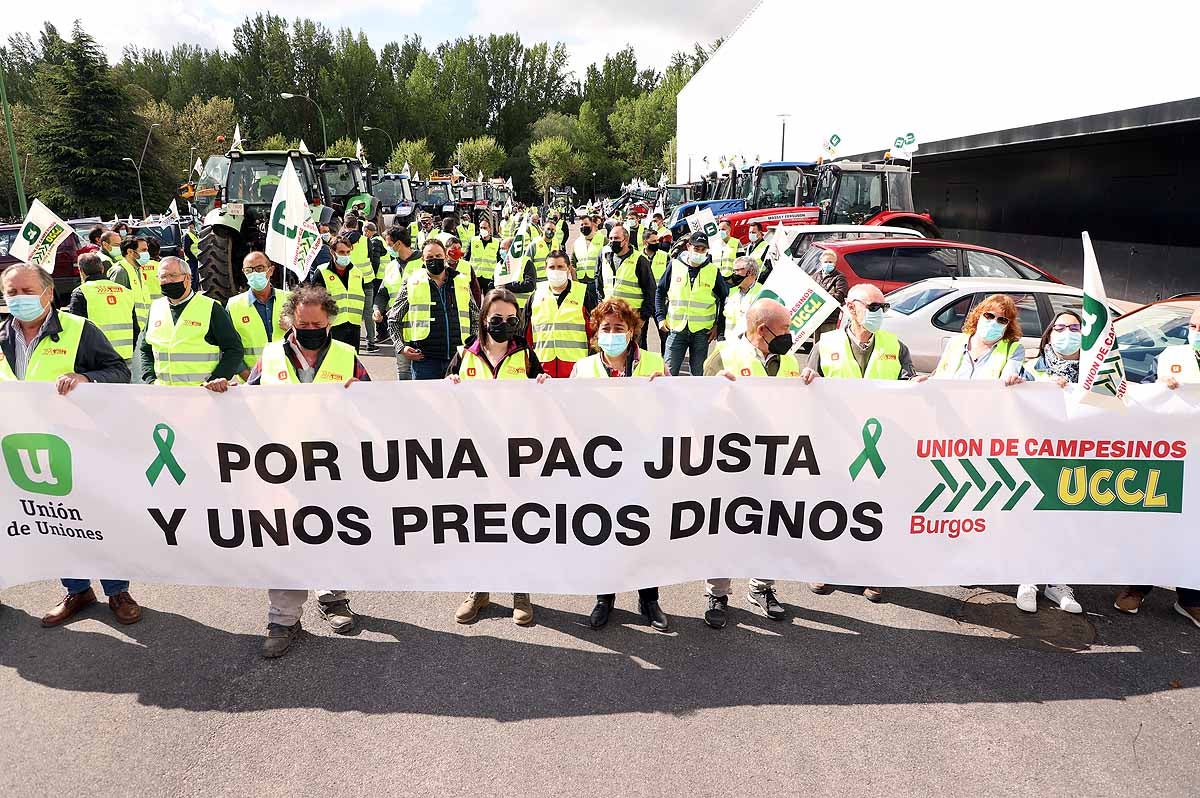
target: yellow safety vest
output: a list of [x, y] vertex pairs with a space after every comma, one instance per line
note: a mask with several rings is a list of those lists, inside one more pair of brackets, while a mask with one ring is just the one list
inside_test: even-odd
[[352, 247], [350, 253], [351, 267], [358, 275], [361, 281], [365, 283], [370, 282], [374, 279], [374, 269], [370, 262], [368, 238], [361, 234], [358, 239]]
[[459, 224], [457, 230], [457, 236], [460, 242], [469, 242], [475, 238], [476, 230], [475, 224], [472, 221], [465, 224]]
[[[48, 337], [40, 339], [29, 358], [25, 372], [24, 381], [35, 382], [50, 382], [65, 374], [73, 373], [80, 342], [86, 320], [62, 311], [58, 311], [58, 318], [62, 331], [58, 336], [58, 340], [54, 341]], [[0, 355], [0, 381], [14, 381], [18, 379], [6, 358]], [[23, 335], [14, 321], [10, 332], [14, 335]]]
[[542, 237], [538, 236], [532, 239], [527, 250], [527, 255], [531, 252], [537, 280], [539, 283], [546, 281], [546, 260], [551, 248]]
[[186, 254], [190, 255], [193, 260], [199, 257], [199, 237], [196, 233], [189, 231], [184, 233], [186, 241]]
[[269, 341], [280, 341], [287, 332], [280, 324], [281, 311], [291, 292], [274, 289], [274, 302], [272, 308], [272, 331], [269, 338], [261, 317], [254, 305], [254, 296], [251, 290], [229, 299], [226, 306], [243, 345], [244, 351], [244, 363], [247, 368], [253, 368], [263, 353]]
[[532, 305], [531, 320], [535, 353], [542, 362], [557, 360], [568, 362], [578, 362], [588, 356], [588, 346], [586, 326], [583, 318], [586, 287], [577, 281], [571, 281], [567, 297], [559, 304], [557, 295], [552, 292], [548, 285], [541, 285], [537, 288]]
[[142, 272], [139, 265], [130, 265], [127, 259], [123, 257], [115, 261], [125, 273], [130, 284], [130, 289], [133, 293], [136, 313], [139, 325], [142, 329], [146, 328], [150, 303], [147, 287], [142, 277]]
[[[720, 346], [720, 353], [725, 370], [739, 377], [767, 377], [768, 373], [763, 362], [756, 355], [757, 350], [744, 338], [725, 342]], [[800, 376], [801, 370], [798, 359], [793, 353], [779, 356], [779, 368], [775, 376], [792, 378]]]
[[146, 340], [152, 346], [157, 384], [173, 386], [196, 386], [207, 382], [220, 361], [220, 349], [204, 340], [209, 331], [215, 301], [201, 294], [194, 294], [181, 313], [177, 324], [172, 319], [169, 300], [164, 297], [151, 304]]
[[[634, 367], [631, 377], [648, 377], [654, 375], [661, 375], [665, 373], [665, 364], [662, 355], [642, 349], [639, 358]], [[601, 353], [583, 359], [574, 366], [571, 377], [576, 378], [606, 378], [610, 376], [609, 368], [604, 364]]]
[[[512, 264], [514, 271], [514, 282], [522, 282], [525, 278], [526, 266], [529, 261], [527, 254], [513, 260]], [[519, 304], [519, 307], [523, 309], [528, 302], [529, 298], [533, 295], [533, 290], [522, 292], [514, 292]]]
[[[356, 353], [354, 347], [342, 342], [330, 339], [330, 346], [315, 375], [312, 383], [332, 383], [343, 384], [352, 378], [355, 373]], [[268, 344], [264, 349], [260, 374], [260, 385], [294, 384], [300, 383], [296, 370], [284, 351], [284, 341], [280, 340]]]
[[660, 282], [663, 275], [666, 271], [668, 264], [668, 253], [661, 251], [656, 251], [651, 262], [651, 267], [656, 286]]
[[[932, 375], [938, 378], [953, 378], [967, 354], [966, 349], [970, 337], [961, 333], [951, 338], [948, 342]], [[1020, 344], [1020, 340], [1006, 341], [1002, 340], [995, 344], [986, 369], [981, 375], [986, 378], [999, 379], [1015, 348]]]
[[1157, 363], [1157, 379], [1165, 381], [1166, 377], [1173, 377], [1181, 383], [1195, 383], [1200, 382], [1200, 360], [1195, 349], [1189, 344], [1168, 346], [1160, 353]]
[[766, 252], [769, 246], [765, 239], [760, 239], [760, 241], [749, 247], [747, 252], [748, 256], [753, 257], [761, 263], [765, 262]]
[[319, 270], [329, 293], [338, 306], [338, 315], [332, 322], [334, 326], [346, 323], [361, 324], [365, 307], [365, 294], [361, 272], [352, 265], [347, 271], [348, 285], [342, 281], [330, 265], [324, 265]]
[[[424, 340], [429, 336], [432, 328], [432, 301], [429, 275], [423, 267], [414, 271], [407, 279], [407, 292], [408, 307], [402, 322], [405, 341], [411, 344]], [[468, 279], [463, 275], [455, 275], [451, 284], [455, 293], [460, 329], [459, 341], [451, 340], [451, 346], [461, 346], [471, 334], [470, 315], [470, 292]]]
[[575, 259], [576, 273], [577, 278], [581, 280], [593, 279], [601, 253], [606, 244], [606, 238], [599, 231], [595, 231], [590, 241], [582, 236], [576, 239], [573, 246]]
[[738, 256], [737, 253], [741, 245], [740, 240], [730, 235], [724, 242], [720, 242], [724, 247], [724, 251], [720, 260], [717, 264], [720, 274], [725, 275], [731, 274], [734, 270], [734, 262]]
[[421, 263], [420, 258], [406, 263], [394, 258], [389, 262], [382, 278], [383, 286], [388, 293], [388, 308], [396, 305], [400, 288], [415, 269], [420, 267]]
[[489, 238], [488, 242], [484, 243], [483, 239], [477, 237], [470, 240], [471, 258], [471, 267], [476, 276], [482, 279], [493, 280], [499, 252], [499, 242], [493, 238]]
[[519, 348], [505, 356], [494, 373], [485, 358], [469, 350], [464, 350], [458, 376], [462, 379], [528, 379], [528, 348]]
[[103, 332], [119, 355], [127, 361], [132, 359], [134, 340], [134, 314], [135, 310], [134, 293], [115, 282], [105, 279], [92, 279], [80, 284], [81, 291], [86, 301], [88, 318]]
[[604, 287], [604, 294], [606, 298], [621, 299], [627, 302], [634, 311], [639, 311], [643, 302], [643, 296], [637, 276], [638, 253], [632, 250], [614, 273], [610, 265], [616, 254], [610, 252], [601, 258], [600, 268]]
[[741, 320], [743, 303], [744, 301], [746, 310], [756, 300], [763, 290], [763, 285], [755, 282], [748, 291], [742, 292], [740, 287], [730, 289], [729, 295], [726, 299], [724, 306], [724, 318], [725, 322], [724, 333], [726, 340], [733, 340], [744, 331], [738, 329], [738, 325]]
[[850, 341], [844, 330], [833, 330], [822, 335], [818, 342], [821, 371], [823, 376], [833, 378], [859, 378], [893, 380], [898, 379], [901, 371], [899, 339], [893, 334], [881, 330], [874, 333], [874, 348], [868, 361], [865, 376], [853, 355]]
[[140, 269], [146, 290], [147, 298], [148, 303], [162, 297], [161, 287], [157, 272], [159, 261], [151, 260], [147, 264], [140, 266]]
[[716, 302], [715, 287], [718, 276], [717, 266], [712, 261], [700, 269], [694, 282], [689, 279], [689, 267], [677, 258], [671, 265], [671, 280], [668, 293], [668, 326], [671, 331], [700, 331], [712, 328], [716, 320]]

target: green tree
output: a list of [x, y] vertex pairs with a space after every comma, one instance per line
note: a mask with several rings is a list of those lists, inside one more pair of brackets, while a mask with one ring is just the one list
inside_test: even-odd
[[299, 140], [290, 140], [281, 133], [274, 133], [262, 140], [259, 146], [265, 150], [290, 150], [299, 148]]
[[578, 157], [568, 140], [557, 135], [534, 142], [529, 148], [529, 158], [533, 168], [533, 182], [547, 199], [549, 190], [553, 186], [560, 186], [569, 178], [579, 171], [580, 165]]
[[397, 143], [387, 163], [388, 170], [392, 172], [399, 172], [403, 167], [405, 163], [409, 164], [411, 170], [422, 175], [427, 179], [433, 167], [434, 157], [426, 138], [416, 140], [403, 139]]
[[556, 136], [573, 142], [577, 135], [578, 120], [574, 117], [557, 111], [552, 111], [535, 121], [531, 127], [531, 141], [535, 141]]
[[324, 153], [324, 157], [334, 158], [349, 157], [353, 158], [356, 157], [356, 142], [348, 137], [342, 137], [330, 144], [328, 151]]
[[473, 180], [481, 171], [485, 178], [492, 177], [506, 159], [507, 155], [505, 151], [492, 136], [482, 136], [465, 140], [459, 143], [456, 149], [456, 159], [459, 167], [469, 180]]

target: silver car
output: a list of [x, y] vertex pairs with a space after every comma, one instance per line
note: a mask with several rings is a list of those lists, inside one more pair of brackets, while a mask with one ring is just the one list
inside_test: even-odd
[[[1080, 314], [1082, 305], [1082, 289], [1062, 284], [1042, 281], [998, 278], [961, 278], [939, 277], [919, 281], [893, 291], [885, 299], [892, 305], [885, 315], [884, 329], [897, 335], [910, 350], [914, 369], [924, 373], [933, 372], [947, 342], [958, 333], [972, 308], [988, 296], [999, 293], [1010, 295], [1015, 302], [1027, 357], [1036, 357], [1043, 331], [1060, 312], [1069, 311]], [[1114, 317], [1121, 315], [1120, 308], [1110, 303]]]

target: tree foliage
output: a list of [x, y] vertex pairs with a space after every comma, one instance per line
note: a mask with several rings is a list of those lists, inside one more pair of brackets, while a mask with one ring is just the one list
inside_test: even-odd
[[529, 149], [529, 158], [533, 168], [533, 182], [545, 196], [551, 187], [560, 186], [568, 179], [581, 170], [581, 164], [578, 157], [568, 140], [559, 136], [552, 136], [533, 143]]
[[434, 158], [427, 139], [422, 138], [415, 140], [401, 139], [396, 145], [387, 163], [387, 169], [392, 172], [400, 172], [407, 162], [412, 172], [419, 173], [427, 179], [433, 168]]
[[456, 160], [463, 173], [471, 180], [475, 179], [478, 173], [482, 173], [486, 179], [494, 176], [507, 157], [506, 153], [493, 136], [481, 136], [468, 139], [459, 143], [456, 149]]

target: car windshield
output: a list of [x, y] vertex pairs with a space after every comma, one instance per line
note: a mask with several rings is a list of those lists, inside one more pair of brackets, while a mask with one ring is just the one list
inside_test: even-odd
[[666, 189], [665, 202], [666, 206], [671, 209], [688, 201], [688, 189], [685, 187], [669, 187]]
[[1195, 303], [1162, 303], [1148, 306], [1117, 319], [1114, 323], [1120, 352], [1126, 367], [1128, 379], [1133, 382], [1143, 382], [1154, 376], [1155, 364], [1158, 354], [1167, 346], [1187, 343], [1190, 316], [1196, 307]]
[[861, 224], [881, 211], [883, 198], [882, 172], [870, 172], [843, 171], [837, 184], [836, 196], [832, 198], [832, 212], [830, 222], [836, 224]]
[[273, 157], [239, 158], [229, 160], [226, 199], [231, 202], [241, 202], [255, 204], [269, 204], [273, 201], [275, 193], [288, 160], [286, 156]]
[[464, 185], [459, 188], [458, 192], [460, 201], [473, 201], [479, 198], [477, 191], [477, 187], [472, 185]]
[[952, 293], [954, 289], [942, 286], [930, 286], [920, 283], [916, 283], [901, 288], [888, 294], [887, 301], [891, 303], [892, 310], [903, 315], [909, 315], [935, 301]]
[[452, 201], [449, 192], [449, 184], [444, 182], [432, 183], [427, 185], [425, 199], [427, 203], [448, 203]]
[[753, 209], [759, 209], [794, 206], [796, 201], [796, 192], [801, 176], [800, 171], [793, 169], [764, 170], [760, 174], [757, 196], [753, 198]]
[[14, 228], [7, 230], [0, 230], [0, 257], [8, 257], [12, 245], [17, 235], [19, 228]]
[[412, 200], [412, 193], [407, 180], [400, 178], [390, 178], [386, 177], [376, 181], [373, 191], [374, 196], [384, 205], [393, 205]]
[[343, 197], [366, 193], [365, 185], [362, 176], [361, 170], [352, 163], [344, 162], [322, 164], [321, 169], [325, 176], [330, 193], [334, 196]]

